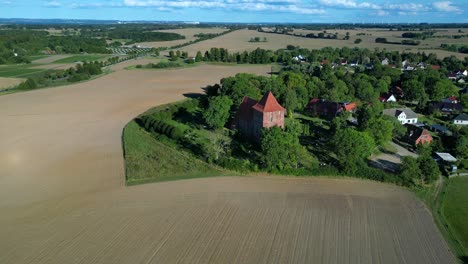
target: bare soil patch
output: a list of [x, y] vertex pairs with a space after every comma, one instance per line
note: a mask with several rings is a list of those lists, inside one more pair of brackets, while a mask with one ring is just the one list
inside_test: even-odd
[[169, 47], [182, 44], [199, 38], [193, 36], [196, 34], [201, 33], [221, 33], [229, 30], [225, 28], [214, 27], [212, 28], [185, 28], [181, 29], [161, 30], [156, 31], [159, 32], [176, 33], [185, 36], [185, 39], [170, 41], [148, 42], [144, 42], [133, 44], [131, 46], [135, 45], [139, 45], [142, 47], [156, 48], [159, 47]]
[[16, 78], [10, 78], [0, 77], [0, 89], [3, 89], [15, 86], [19, 84], [24, 81], [24, 79]]
[[0, 231], [1, 238], [2, 254], [0, 258], [2, 263], [68, 263], [70, 259], [83, 263], [453, 263], [454, 259], [437, 230], [426, 207], [410, 193], [397, 187], [368, 181], [323, 179], [319, 178], [250, 177], [221, 177], [144, 185], [112, 191], [81, 196], [80, 200], [70, 197], [58, 203], [44, 204], [29, 211], [25, 210], [23, 217], [9, 217], [0, 223], [10, 228]]

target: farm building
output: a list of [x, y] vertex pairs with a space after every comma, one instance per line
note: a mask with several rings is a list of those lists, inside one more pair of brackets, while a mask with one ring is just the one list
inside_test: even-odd
[[274, 96], [271, 92], [267, 92], [259, 102], [251, 98], [246, 96], [240, 104], [239, 109], [231, 127], [233, 129], [237, 129], [238, 131], [254, 141], [259, 141], [261, 138], [263, 128], [268, 128], [276, 126], [284, 128], [284, 118], [286, 110], [279, 104]]
[[418, 119], [417, 114], [409, 108], [390, 108], [392, 109], [387, 109], [383, 110], [383, 114], [397, 118], [400, 123], [403, 124], [413, 124], [417, 123]]

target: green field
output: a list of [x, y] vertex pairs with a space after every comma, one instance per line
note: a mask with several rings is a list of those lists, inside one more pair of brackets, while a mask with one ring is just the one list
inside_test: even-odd
[[110, 55], [104, 54], [88, 54], [84, 55], [76, 55], [69, 57], [57, 60], [58, 61], [54, 61], [54, 63], [69, 63], [82, 62], [87, 61], [87, 62], [105, 59], [105, 58], [110, 57]]
[[441, 211], [442, 215], [445, 219], [448, 228], [462, 246], [464, 252], [458, 252], [464, 256], [468, 256], [468, 177], [457, 177], [449, 180], [445, 195], [442, 202]]
[[0, 77], [14, 77], [27, 78], [33, 76], [38, 73], [41, 72], [45, 71], [45, 69], [33, 69], [29, 67], [35, 66], [37, 65], [33, 65], [27, 64], [29, 65], [10, 65], [0, 66]]
[[155, 139], [152, 135], [143, 130], [135, 121], [131, 121], [124, 129], [123, 136], [123, 141], [126, 171], [126, 180], [128, 185], [132, 185], [144, 183], [192, 178], [216, 176], [224, 175], [225, 172], [204, 162], [199, 160], [187, 152], [182, 151]]

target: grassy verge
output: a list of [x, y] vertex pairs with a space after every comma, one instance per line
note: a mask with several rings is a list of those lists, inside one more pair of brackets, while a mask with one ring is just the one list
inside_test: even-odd
[[440, 211], [441, 217], [445, 220], [447, 228], [457, 242], [457, 255], [465, 257], [466, 262], [468, 255], [468, 181], [468, 177], [455, 177], [448, 180], [445, 193], [442, 198]]
[[[424, 202], [431, 212], [434, 220], [436, 224], [452, 250], [460, 259], [464, 263], [466, 263], [468, 254], [466, 246], [468, 239], [468, 226], [466, 226], [466, 219], [468, 219], [468, 194], [466, 190], [468, 187], [468, 178], [457, 179], [463, 181], [464, 179], [464, 184], [459, 184], [452, 182], [456, 179], [450, 179], [442, 178], [440, 183], [424, 188], [413, 190], [418, 197]], [[463, 219], [465, 223], [463, 227]]]
[[133, 185], [145, 183], [184, 179], [228, 175], [228, 172], [208, 164], [198, 159], [189, 153], [175, 148], [155, 139], [153, 136], [142, 129], [135, 121], [131, 121], [124, 129], [122, 138], [123, 142], [126, 171], [126, 181], [127, 185]]

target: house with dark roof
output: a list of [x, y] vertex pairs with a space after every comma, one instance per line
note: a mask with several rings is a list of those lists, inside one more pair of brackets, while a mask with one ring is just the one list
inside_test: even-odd
[[438, 124], [432, 124], [434, 125], [430, 125], [429, 128], [430, 131], [436, 132], [440, 134], [444, 134], [450, 136], [452, 135], [452, 131], [451, 131], [446, 127], [442, 125]]
[[329, 118], [333, 118], [345, 111], [350, 112], [354, 112], [357, 107], [356, 103], [352, 102], [337, 102], [329, 101], [322, 99], [314, 98], [307, 104], [306, 109], [311, 115], [325, 117]]
[[231, 126], [231, 129], [237, 129], [242, 134], [254, 141], [260, 141], [262, 134], [262, 129], [276, 126], [284, 128], [284, 118], [286, 110], [279, 103], [270, 91], [264, 95], [260, 101], [257, 101], [247, 96], [243, 98], [236, 116]]
[[407, 141], [414, 146], [416, 146], [420, 144], [428, 144], [432, 143], [433, 139], [433, 138], [429, 132], [425, 129], [418, 126], [416, 126], [412, 124], [406, 124], [407, 132]]
[[418, 119], [417, 115], [414, 111], [409, 108], [393, 108], [389, 109], [384, 109], [383, 112], [384, 115], [391, 116], [397, 118], [400, 123], [403, 124], [413, 124], [417, 123]]
[[448, 115], [461, 113], [463, 112], [463, 108], [461, 104], [457, 103], [453, 103], [440, 101], [436, 101], [430, 103], [428, 108], [430, 113], [438, 112], [442, 113], [444, 115]]
[[400, 99], [404, 97], [404, 92], [402, 88], [398, 86], [394, 86], [390, 89], [389, 93], [393, 94], [396, 98]]
[[453, 124], [458, 125], [468, 125], [468, 115], [463, 113], [459, 115], [453, 119]]

